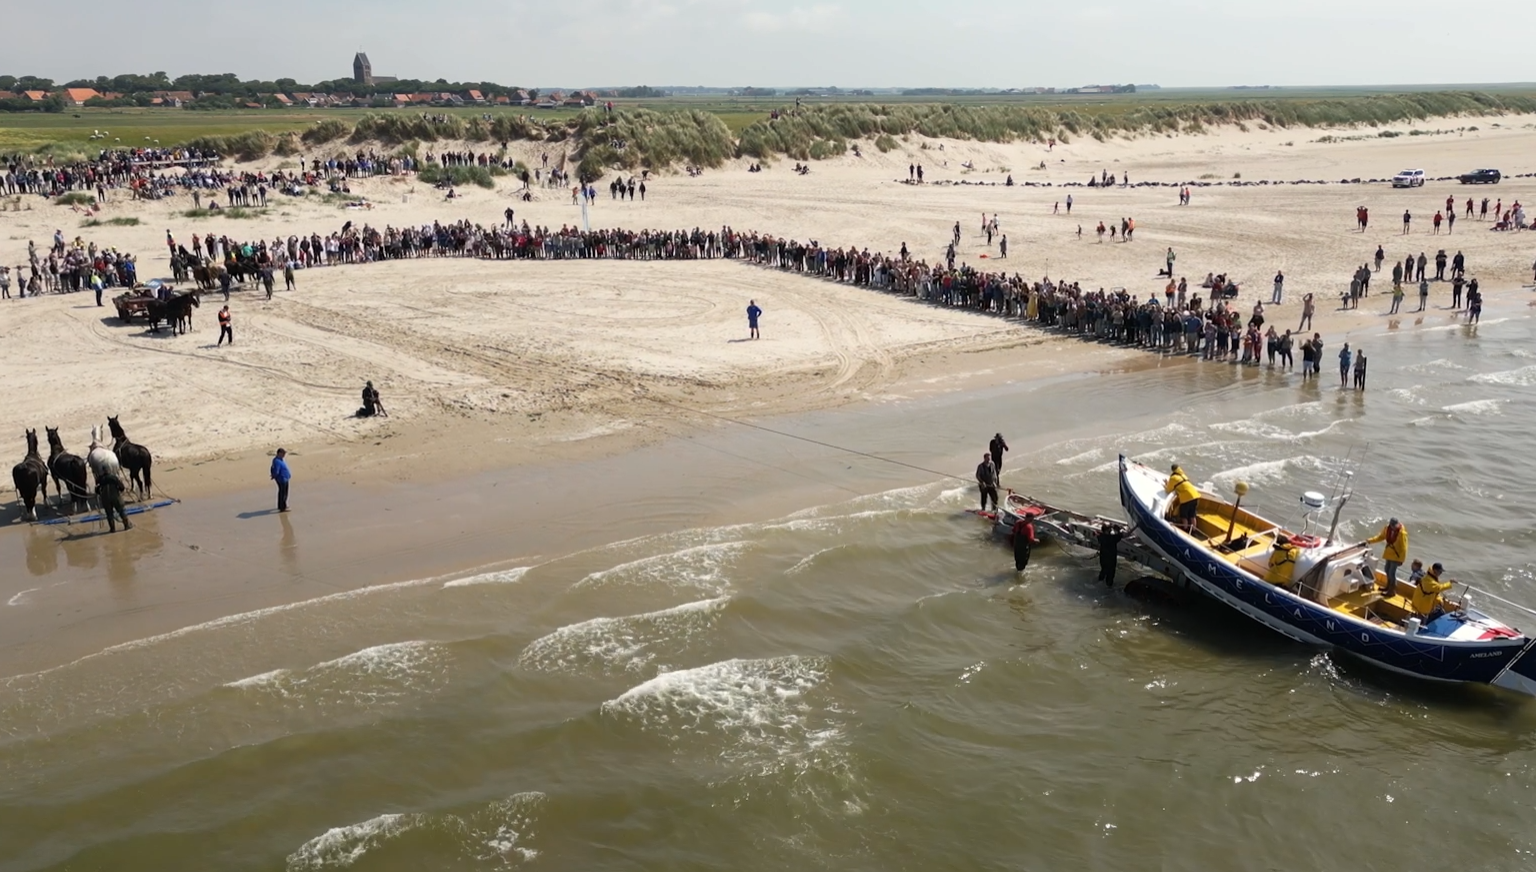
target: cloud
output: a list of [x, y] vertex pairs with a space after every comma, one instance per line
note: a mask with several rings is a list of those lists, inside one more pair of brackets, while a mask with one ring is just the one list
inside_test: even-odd
[[846, 17], [842, 6], [834, 4], [819, 4], [807, 7], [797, 6], [778, 12], [752, 11], [746, 13], [745, 20], [748, 26], [757, 31], [772, 33], [794, 31], [816, 31], [838, 24]]

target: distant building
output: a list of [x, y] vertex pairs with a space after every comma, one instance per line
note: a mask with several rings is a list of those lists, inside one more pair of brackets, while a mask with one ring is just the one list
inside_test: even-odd
[[83, 106], [88, 100], [104, 96], [92, 88], [65, 88], [62, 93], [65, 101], [68, 105], [75, 106]]
[[353, 60], [353, 81], [359, 84], [372, 85], [374, 81], [371, 63], [367, 55], [362, 52], [357, 52]]

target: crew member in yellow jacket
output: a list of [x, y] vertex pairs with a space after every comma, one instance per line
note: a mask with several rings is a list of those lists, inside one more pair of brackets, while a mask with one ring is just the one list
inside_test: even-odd
[[1293, 544], [1286, 536], [1280, 536], [1276, 540], [1269, 559], [1265, 581], [1286, 588], [1292, 583], [1297, 559], [1299, 558], [1301, 549]]
[[1199, 492], [1178, 464], [1172, 464], [1171, 473], [1165, 485], [1165, 493], [1174, 493], [1176, 497], [1178, 524], [1193, 533], [1198, 510]]
[[1385, 591], [1386, 596], [1396, 595], [1397, 571], [1407, 560], [1409, 538], [1406, 528], [1393, 516], [1376, 536], [1366, 540], [1366, 544], [1385, 543], [1383, 555], [1387, 580]]
[[1433, 563], [1428, 573], [1419, 579], [1412, 592], [1412, 605], [1414, 612], [1427, 622], [1437, 618], [1445, 612], [1442, 594], [1454, 587], [1454, 582], [1444, 581], [1441, 577], [1444, 571], [1442, 563]]

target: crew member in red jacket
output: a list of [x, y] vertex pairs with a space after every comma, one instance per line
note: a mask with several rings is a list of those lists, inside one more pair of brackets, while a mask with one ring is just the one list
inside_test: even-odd
[[1033, 547], [1037, 542], [1034, 526], [1031, 518], [1027, 515], [1022, 515], [1012, 528], [1012, 539], [1015, 562], [1017, 572], [1023, 572], [1028, 565]]

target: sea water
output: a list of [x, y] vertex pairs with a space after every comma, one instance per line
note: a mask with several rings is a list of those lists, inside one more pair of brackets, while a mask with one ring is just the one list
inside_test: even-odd
[[[1351, 471], [1356, 491], [1339, 536], [1363, 540], [1394, 514], [1409, 526], [1413, 555], [1503, 596], [1536, 603], [1536, 474], [1528, 462], [1536, 413], [1529, 319], [1465, 328], [1363, 332], [1350, 337], [1371, 359], [1368, 391], [1339, 390], [1333, 340], [1317, 382], [1263, 368], [1188, 362], [765, 422], [784, 432], [958, 474], [954, 480], [901, 468], [899, 486], [856, 488], [880, 462], [847, 455], [848, 499], [742, 525], [681, 529], [484, 572], [395, 583], [228, 618], [129, 644], [45, 672], [0, 680], [0, 870], [636, 869], [847, 870], [1105, 869], [1222, 870], [1428, 868], [1452, 856], [1463, 869], [1518, 870], [1536, 865], [1536, 703], [1494, 691], [1423, 686], [1280, 638], [1212, 604], [1144, 603], [1097, 583], [1093, 557], [1043, 547], [1021, 580], [972, 508], [969, 470], [994, 430], [1010, 439], [1004, 484], [1082, 511], [1116, 514], [1115, 460], [1121, 452], [1158, 466], [1177, 461], [1197, 480], [1223, 490], [1249, 482], [1248, 506], [1294, 523], [1302, 491], [1330, 492]], [[833, 450], [757, 432], [786, 455], [742, 454], [770, 475]]]

